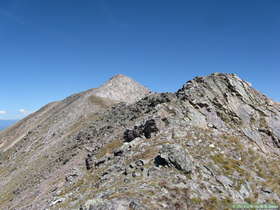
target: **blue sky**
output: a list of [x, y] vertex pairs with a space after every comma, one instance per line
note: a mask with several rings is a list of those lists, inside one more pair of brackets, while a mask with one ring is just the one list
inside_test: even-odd
[[279, 83], [280, 39], [280, 1], [275, 0], [134, 0], [10, 0], [0, 2], [0, 71], [1, 75], [0, 88], [0, 119], [9, 119], [20, 118], [49, 102], [62, 99], [68, 95], [98, 86], [114, 75], [120, 73], [131, 77], [155, 91], [175, 91], [188, 80], [199, 75], [205, 75], [215, 72], [225, 72], [236, 73], [242, 78], [251, 82], [253, 86], [275, 100], [280, 101]]

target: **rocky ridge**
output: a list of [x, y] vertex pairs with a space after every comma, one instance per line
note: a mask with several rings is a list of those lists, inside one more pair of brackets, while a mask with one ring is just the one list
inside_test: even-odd
[[[123, 80], [123, 76], [117, 76], [117, 82], [113, 84], [110, 80], [101, 91], [96, 91], [96, 96], [102, 96], [104, 107], [94, 112], [94, 117], [88, 118], [69, 134], [47, 141], [48, 135], [41, 139], [37, 130], [30, 130], [25, 137], [12, 146], [6, 147], [5, 132], [0, 134], [0, 141], [4, 146], [0, 147], [0, 175], [5, 178], [0, 180], [0, 207], [4, 209], [152, 209], [230, 209], [231, 203], [269, 203], [280, 204], [279, 148], [280, 144], [280, 106], [254, 89], [250, 85], [233, 74], [215, 73], [205, 77], [197, 77], [187, 83], [175, 93], [151, 93], [140, 85], [137, 98], [129, 99], [122, 97], [127, 94], [131, 96], [137, 90], [126, 91], [121, 95], [115, 94], [116, 98], [112, 98], [111, 94], [107, 87], [119, 88], [130, 87], [130, 79]], [[56, 107], [56, 103], [44, 108], [48, 112]], [[68, 122], [77, 122], [76, 118], [68, 118]], [[81, 108], [73, 102], [75, 110]], [[114, 103], [106, 99], [107, 97], [114, 99]], [[61, 107], [61, 111], [70, 112]], [[29, 147], [28, 155], [25, 151]], [[60, 124], [56, 124], [63, 130]], [[44, 133], [49, 133], [50, 129]], [[38, 114], [43, 115], [42, 111]]]

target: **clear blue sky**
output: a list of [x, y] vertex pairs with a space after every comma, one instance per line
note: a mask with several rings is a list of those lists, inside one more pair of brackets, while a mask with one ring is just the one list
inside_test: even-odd
[[[119, 0], [8, 0], [0, 2], [0, 69], [1, 73], [0, 92], [0, 118], [10, 119], [24, 117], [18, 111], [34, 111], [48, 102], [61, 99], [71, 94], [98, 86], [115, 74], [121, 73], [131, 77], [155, 91], [175, 91], [188, 80], [199, 75], [206, 75], [212, 72], [230, 72], [239, 74], [241, 78], [245, 79], [252, 83], [254, 87], [276, 100], [280, 101], [279, 83], [280, 73], [280, 0]], [[4, 110], [8, 114], [1, 114]]]

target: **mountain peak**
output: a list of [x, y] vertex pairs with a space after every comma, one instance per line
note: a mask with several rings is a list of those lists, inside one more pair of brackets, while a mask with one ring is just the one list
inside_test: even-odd
[[115, 80], [128, 78], [131, 79], [127, 76], [122, 74], [117, 74], [113, 76], [113, 78], [112, 76], [110, 80]]
[[102, 87], [110, 85], [108, 84], [112, 85], [116, 85], [114, 86], [122, 84], [131, 85], [136, 85], [134, 84], [140, 85], [140, 84], [131, 78], [125, 75], [121, 74], [117, 74], [115, 75], [108, 80], [102, 85], [100, 86]]
[[150, 90], [137, 82], [134, 80], [126, 76], [121, 74], [117, 74], [105, 83], [95, 90], [94, 94], [100, 97], [109, 98], [113, 100], [126, 102], [128, 103], [132, 103], [150, 93]]

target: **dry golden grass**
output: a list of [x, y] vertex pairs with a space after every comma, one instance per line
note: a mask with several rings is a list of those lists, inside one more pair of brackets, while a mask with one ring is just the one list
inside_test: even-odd
[[113, 151], [121, 146], [122, 146], [123, 142], [121, 139], [118, 139], [114, 140], [111, 142], [107, 144], [99, 150], [99, 151], [96, 155], [95, 157], [99, 159], [100, 158], [101, 158], [107, 154], [111, 154]]
[[106, 98], [99, 97], [94, 95], [92, 95], [89, 97], [89, 101], [93, 104], [98, 105], [104, 108], [111, 106], [114, 102]]
[[218, 154], [211, 157], [213, 161], [223, 167], [224, 170], [227, 175], [232, 175], [233, 172], [236, 171], [240, 173], [242, 176], [245, 172], [244, 169], [240, 168], [241, 164], [241, 161], [233, 159], [227, 157], [222, 154]]

